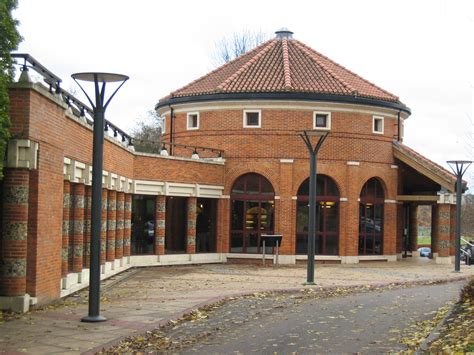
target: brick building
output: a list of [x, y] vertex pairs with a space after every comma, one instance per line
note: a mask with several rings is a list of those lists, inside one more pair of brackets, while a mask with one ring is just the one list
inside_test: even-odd
[[[283, 234], [279, 262], [290, 264], [307, 261], [309, 157], [298, 132], [316, 129], [330, 132], [318, 156], [316, 261], [321, 262], [354, 263], [370, 260], [396, 261], [404, 251], [416, 251], [416, 206], [432, 205], [432, 246], [437, 263], [450, 262], [454, 251], [454, 177], [447, 171], [403, 144], [403, 123], [410, 115], [410, 110], [394, 95], [365, 80], [293, 38], [291, 31], [281, 30], [275, 38], [161, 99], [155, 107], [166, 123], [159, 155], [136, 152], [131, 137], [108, 121], [104, 149], [103, 202], [101, 245], [102, 275], [106, 277], [133, 266], [249, 261], [261, 258], [261, 234]], [[32, 82], [25, 65], [19, 79], [10, 89], [12, 126], [4, 179], [1, 183], [0, 307], [20, 310], [56, 299], [88, 285], [90, 229], [92, 141], [91, 111], [75, 97], [60, 88], [60, 80], [29, 55], [19, 55], [43, 77], [44, 83]], [[270, 247], [266, 256], [271, 260], [273, 251]]]

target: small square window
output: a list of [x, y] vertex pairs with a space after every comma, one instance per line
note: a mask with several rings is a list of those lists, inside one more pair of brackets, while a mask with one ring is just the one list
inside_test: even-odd
[[249, 128], [260, 128], [261, 126], [260, 115], [261, 117], [261, 111], [259, 110], [245, 110], [244, 113], [244, 127]]
[[313, 129], [330, 130], [331, 128], [331, 113], [329, 112], [314, 112], [313, 117]]
[[384, 133], [384, 118], [382, 117], [374, 116], [373, 119], [373, 133], [382, 134]]
[[193, 113], [188, 113], [187, 116], [187, 129], [189, 130], [198, 129], [199, 127], [199, 113], [195, 113], [197, 112]]

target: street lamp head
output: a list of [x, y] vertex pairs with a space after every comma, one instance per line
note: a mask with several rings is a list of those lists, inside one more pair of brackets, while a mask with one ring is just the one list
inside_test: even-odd
[[71, 75], [71, 77], [75, 80], [94, 82], [96, 81], [101, 82], [118, 82], [125, 81], [129, 79], [129, 77], [125, 75], [112, 73], [94, 72], [83, 72], [81, 73], [76, 73]]
[[464, 160], [450, 160], [452, 161], [447, 161], [447, 163], [451, 165], [456, 164], [462, 165], [469, 164], [470, 164], [474, 161]]

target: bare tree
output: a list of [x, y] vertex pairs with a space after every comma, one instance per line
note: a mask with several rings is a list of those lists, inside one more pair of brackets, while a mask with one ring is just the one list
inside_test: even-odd
[[143, 116], [137, 119], [136, 127], [132, 130], [133, 141], [135, 149], [138, 152], [150, 153], [159, 154], [161, 149], [161, 140], [163, 120], [157, 114], [154, 110], [150, 110]]
[[225, 37], [215, 43], [215, 50], [213, 54], [213, 61], [216, 66], [219, 66], [224, 64], [243, 54], [259, 45], [269, 38], [268, 34], [261, 31], [251, 31], [246, 29], [239, 33], [235, 33], [231, 36]]

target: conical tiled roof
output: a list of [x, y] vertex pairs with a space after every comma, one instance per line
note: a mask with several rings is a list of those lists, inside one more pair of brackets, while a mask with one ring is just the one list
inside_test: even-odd
[[285, 92], [323, 94], [354, 96], [394, 102], [399, 102], [398, 97], [384, 90], [347, 69], [307, 46], [301, 42], [284, 36], [270, 40], [202, 77], [175, 91], [160, 101], [175, 98], [200, 95], [220, 94], [255, 93], [281, 93]]

